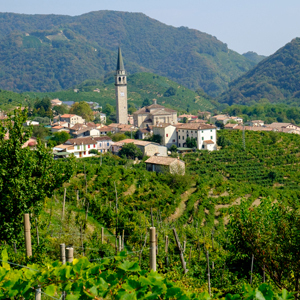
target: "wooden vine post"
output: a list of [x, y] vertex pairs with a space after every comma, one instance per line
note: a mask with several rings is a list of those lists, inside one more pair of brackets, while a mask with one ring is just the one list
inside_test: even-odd
[[31, 235], [30, 230], [30, 220], [29, 215], [30, 214], [26, 213], [24, 215], [24, 227], [25, 241], [26, 255], [27, 257], [31, 257], [32, 255]]
[[66, 249], [66, 261], [70, 263], [74, 262], [73, 261], [73, 247], [69, 247], [67, 248]]
[[41, 300], [41, 287], [39, 284], [35, 290], [35, 300]]
[[183, 250], [181, 247], [179, 239], [175, 228], [173, 228], [173, 231], [176, 242], [178, 249], [180, 252], [180, 258], [182, 266], [184, 270], [184, 274], [185, 274], [189, 271], [188, 270], [186, 267], [186, 263], [184, 259]]
[[167, 235], [166, 234], [165, 241], [165, 262], [167, 268], [169, 266], [168, 251], [169, 240]]
[[210, 273], [209, 258], [209, 252], [207, 249], [206, 253], [207, 263], [207, 270], [208, 284], [208, 288], [209, 294], [211, 297], [211, 288], [210, 277]]
[[64, 188], [64, 195], [63, 199], [62, 214], [62, 221], [64, 218], [65, 211], [65, 207], [66, 193], [66, 188]]
[[150, 227], [150, 270], [156, 271], [156, 228], [154, 227]]
[[101, 230], [101, 244], [104, 244], [104, 227], [102, 227]]
[[62, 264], [65, 264], [66, 262], [66, 257], [65, 244], [63, 243], [61, 244], [60, 245], [60, 257]]

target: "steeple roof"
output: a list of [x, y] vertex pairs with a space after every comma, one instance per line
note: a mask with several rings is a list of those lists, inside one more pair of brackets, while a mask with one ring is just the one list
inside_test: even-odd
[[118, 56], [117, 67], [117, 71], [125, 71], [123, 60], [120, 46], [118, 50]]

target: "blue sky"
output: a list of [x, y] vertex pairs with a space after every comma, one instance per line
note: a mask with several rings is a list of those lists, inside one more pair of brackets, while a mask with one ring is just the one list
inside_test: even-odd
[[182, 1], [176, 0], [153, 0], [149, 1], [141, 0], [86, 0], [82, 1], [76, 0], [0, 0], [0, 12], [10, 12], [30, 14], [53, 14], [78, 15], [92, 11], [101, 10], [116, 10], [134, 12], [141, 12], [168, 25], [172, 25], [177, 27], [184, 26], [202, 31], [217, 37], [221, 41], [227, 44], [229, 48], [242, 54], [248, 51], [253, 51], [263, 55], [270, 55], [290, 41], [294, 38], [300, 36], [300, 20], [299, 16], [300, 8], [300, 0], [250, 0], [186, 0]]

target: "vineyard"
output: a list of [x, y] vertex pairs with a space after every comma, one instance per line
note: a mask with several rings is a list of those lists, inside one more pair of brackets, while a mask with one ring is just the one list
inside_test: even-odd
[[[212, 298], [241, 299], [286, 299], [293, 298], [291, 293], [299, 290], [293, 286], [297, 271], [280, 269], [281, 261], [273, 266], [270, 261], [280, 253], [280, 246], [274, 246], [277, 252], [272, 254], [272, 247], [258, 243], [263, 233], [263, 227], [257, 229], [261, 234], [254, 243], [248, 245], [244, 235], [249, 233], [249, 239], [253, 238], [253, 232], [245, 230], [247, 223], [253, 227], [262, 219], [281, 205], [288, 208], [284, 215], [279, 214], [283, 207], [270, 220], [285, 220], [287, 225], [296, 222], [291, 214], [289, 222], [284, 219], [291, 210], [298, 211], [300, 174], [299, 168], [300, 158], [300, 138], [294, 134], [246, 132], [244, 147], [242, 131], [218, 131], [218, 136], [227, 144], [219, 151], [210, 152], [202, 151], [186, 154], [182, 158], [186, 163], [186, 176], [147, 172], [143, 161], [137, 163], [109, 154], [98, 157], [76, 160], [72, 177], [53, 193], [53, 197], [46, 197], [41, 214], [31, 216], [31, 227], [33, 254], [29, 259], [25, 254], [24, 239], [21, 234], [15, 243], [8, 241], [2, 241], [2, 269], [0, 266], [0, 299], [32, 299], [38, 286], [43, 293], [42, 299], [49, 297], [71, 299], [208, 299]], [[149, 227], [155, 227], [157, 234], [156, 256], [157, 262], [157, 272], [149, 271]], [[74, 249], [74, 261], [63, 265], [60, 261], [60, 247], [62, 243]], [[256, 244], [270, 254], [271, 259], [262, 256]], [[245, 247], [238, 242], [241, 231], [244, 239]], [[181, 246], [177, 244], [174, 229], [177, 233]], [[257, 217], [251, 224], [253, 210]], [[282, 229], [275, 226], [273, 231]], [[295, 241], [290, 236], [289, 241]]]

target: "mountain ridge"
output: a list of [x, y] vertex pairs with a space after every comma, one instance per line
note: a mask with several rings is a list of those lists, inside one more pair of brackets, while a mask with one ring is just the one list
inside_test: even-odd
[[[2, 54], [0, 58], [0, 68], [12, 78], [0, 81], [0, 87], [16, 91], [39, 90], [50, 91], [68, 88], [86, 79], [93, 79], [98, 78], [114, 70], [117, 46], [121, 45], [126, 69], [130, 74], [144, 70], [167, 77], [194, 90], [201, 88], [212, 96], [216, 96], [227, 89], [228, 83], [253, 67], [255, 63], [227, 48], [227, 45], [210, 35], [197, 30], [184, 27], [176, 27], [164, 24], [141, 13], [133, 13], [113, 11], [97, 11], [78, 16], [48, 15], [21, 15], [9, 13], [0, 13], [0, 50]], [[55, 31], [59, 30], [68, 31], [75, 37], [72, 43], [68, 40], [49, 43], [48, 53], [44, 51], [42, 59], [52, 60], [57, 68], [53, 68], [42, 61], [39, 53], [40, 49], [33, 46], [28, 51], [21, 47], [14, 50], [14, 57], [22, 56], [24, 63], [18, 62], [19, 66], [29, 73], [40, 72], [46, 85], [36, 84], [31, 80], [28, 87], [23, 87], [15, 81], [27, 82], [26, 77], [22, 76], [14, 69], [9, 47], [6, 42], [9, 35], [16, 31], [21, 35], [42, 33], [50, 30]], [[67, 80], [56, 81], [54, 85], [55, 78], [60, 76], [59, 72], [65, 68], [64, 60], [68, 60], [67, 65], [68, 69], [71, 60], [77, 60], [77, 52], [82, 53], [87, 52], [82, 45], [77, 45], [75, 40], [86, 39], [86, 46], [102, 49], [95, 62], [94, 69], [98, 67], [99, 71], [95, 70], [93, 78], [85, 66], [92, 63], [89, 56], [81, 57], [81, 62], [69, 71]], [[67, 54], [55, 51], [55, 47], [72, 48]], [[29, 67], [30, 65], [41, 66], [35, 69]], [[49, 84], [49, 77], [54, 78], [53, 82]], [[77, 68], [81, 69], [81, 73], [77, 72]], [[76, 82], [76, 76], [81, 77]], [[42, 70], [47, 67], [48, 71]]]

